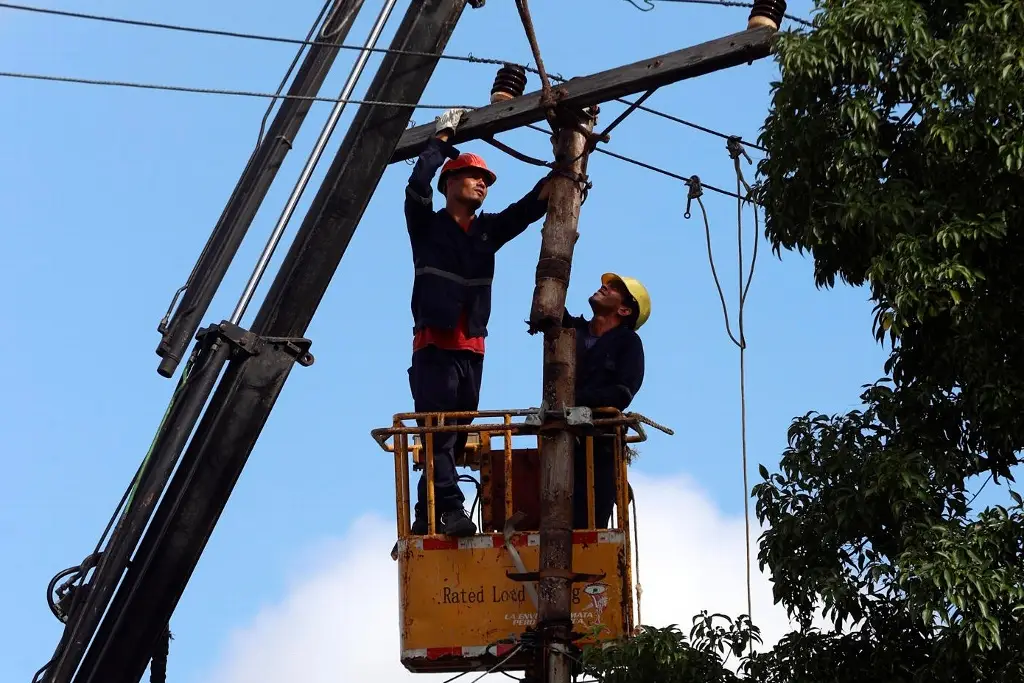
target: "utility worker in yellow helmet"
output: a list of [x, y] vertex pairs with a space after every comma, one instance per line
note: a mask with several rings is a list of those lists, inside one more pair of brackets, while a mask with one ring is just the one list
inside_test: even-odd
[[[612, 407], [625, 412], [642, 385], [645, 366], [643, 343], [637, 332], [650, 316], [651, 304], [648, 290], [637, 279], [606, 272], [601, 279], [601, 286], [588, 300], [594, 316], [589, 321], [582, 316], [574, 317], [565, 311], [562, 326], [576, 329], [576, 405], [593, 408]], [[598, 529], [607, 528], [616, 497], [614, 459], [614, 439], [594, 436], [594, 486], [595, 524]], [[585, 438], [578, 438], [575, 450], [574, 529], [588, 528], [588, 499]]]

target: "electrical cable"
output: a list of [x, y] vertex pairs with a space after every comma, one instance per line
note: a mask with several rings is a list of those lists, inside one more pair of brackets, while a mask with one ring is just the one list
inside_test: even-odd
[[518, 645], [510, 651], [506, 656], [492, 667], [475, 678], [471, 683], [477, 683], [487, 675], [495, 672], [500, 667], [515, 656], [522, 648], [522, 645]]
[[[325, 4], [325, 8], [318, 17], [314, 27], [304, 40], [271, 35], [206, 28], [186, 25], [121, 18], [112, 16], [53, 9], [0, 1], [0, 8], [138, 27], [153, 28], [196, 34], [296, 45], [301, 47], [314, 46], [327, 46], [339, 49], [363, 51], [363, 46], [333, 43], [321, 40], [311, 40], [316, 25], [330, 3]], [[383, 48], [368, 48], [366, 52], [427, 57], [445, 60], [501, 66], [508, 64], [519, 66], [532, 73], [541, 75], [540, 69], [502, 59], [476, 57], [471, 53], [467, 55], [453, 55]], [[636, 106], [639, 110], [727, 140], [730, 136], [726, 134], [646, 106]], [[560, 82], [570, 80], [558, 74], [548, 73], [550, 80]], [[615, 98], [616, 102], [630, 106], [636, 103], [624, 98]], [[745, 145], [763, 152], [763, 147], [744, 141]], [[322, 37], [328, 35], [321, 32]]]
[[[693, 177], [688, 178], [664, 169], [599, 147], [595, 151], [599, 152], [637, 166], [662, 174], [680, 181], [689, 186], [693, 183]], [[728, 197], [740, 199], [740, 197], [734, 193], [703, 182], [700, 184], [704, 188]]]
[[[752, 620], [752, 597], [750, 523], [750, 512], [747, 447], [747, 432], [745, 378], [745, 353], [746, 345], [744, 326], [744, 312], [746, 298], [752, 278], [756, 261], [759, 229], [757, 225], [757, 207], [754, 207], [755, 222], [754, 241], [754, 248], [749, 276], [745, 286], [743, 277], [742, 236], [742, 200], [737, 200], [738, 223], [737, 227], [739, 292], [740, 300], [738, 315], [738, 328], [741, 344], [739, 350], [739, 374], [740, 388], [742, 469], [744, 496], [746, 594], [748, 611], [748, 619]], [[741, 190], [742, 177], [737, 156], [735, 160], [737, 173], [737, 195]], [[752, 652], [753, 642], [752, 638], [748, 643]]]
[[[501, 660], [492, 667], [473, 680], [471, 683], [477, 683], [485, 676], [495, 672], [501, 666], [515, 655], [522, 649], [522, 645], [518, 645]], [[442, 683], [450, 683], [472, 672], [470, 671], [464, 671], [444, 680]]]
[[[272, 35], [207, 28], [177, 24], [129, 19], [111, 16], [52, 9], [12, 3], [0, 2], [0, 9], [11, 9], [51, 15], [147, 28], [153, 28], [195, 34], [234, 38], [303, 46], [321, 46], [347, 50], [364, 51], [364, 47], [350, 44], [339, 44], [322, 40], [298, 39]], [[463, 62], [487, 64], [499, 66], [513, 63], [506, 60], [476, 57], [472, 55], [452, 55], [387, 48], [368, 48], [367, 52], [374, 53], [424, 57]]]
[[[725, 7], [733, 7], [752, 8], [755, 3], [747, 2], [742, 2], [731, 0], [641, 0], [648, 6], [645, 8], [637, 4], [636, 0], [625, 0], [639, 10], [645, 12], [653, 10], [655, 6], [654, 2], [660, 2], [686, 4], [692, 4], [715, 5]], [[784, 17], [796, 23], [809, 27], [815, 26], [811, 21], [788, 14], [783, 14]]]
[[[686, 177], [664, 169], [609, 150], [603, 147], [597, 147], [593, 151], [601, 153], [651, 171], [661, 174], [679, 181], [690, 187], [693, 182], [693, 177]], [[741, 199], [741, 196], [730, 191], [722, 189], [712, 185], [701, 183], [701, 187], [732, 198]], [[550, 136], [551, 132], [533, 124], [528, 124], [524, 127], [544, 134]], [[754, 201], [749, 199], [743, 198], [749, 201]]]
[[[643, 106], [643, 101], [651, 94], [649, 93], [637, 100], [630, 100], [623, 98], [614, 98], [614, 101], [626, 105], [632, 109], [636, 109], [703, 132], [726, 140], [737, 137], [689, 121], [647, 106]], [[739, 138], [742, 144], [762, 152], [768, 151], [763, 147]], [[569, 79], [557, 74], [551, 74], [551, 79], [564, 83]], [[537, 71], [529, 67], [523, 67], [532, 72]]]
[[[703, 132], [727, 140], [733, 137], [729, 135], [686, 120], [670, 114], [638, 104], [637, 109], [665, 119]], [[767, 152], [766, 148], [739, 138], [742, 144], [747, 147], [763, 152]], [[629, 105], [636, 104], [623, 98], [616, 98], [615, 101]]]
[[[759, 243], [759, 224], [756, 204], [754, 208], [754, 243], [749, 273], [744, 283], [743, 240], [743, 199], [737, 199], [737, 223], [738, 289], [739, 305], [738, 309], [739, 357], [739, 392], [741, 416], [741, 453], [744, 496], [745, 548], [745, 567], [748, 619], [752, 620], [752, 585], [749, 490], [747, 441], [745, 352], [747, 345], [745, 337], [744, 318], [745, 304], [754, 273]], [[746, 187], [748, 199], [752, 193], [752, 189], [743, 176], [740, 160], [740, 155], [746, 157], [748, 163], [753, 163], [737, 140], [733, 139], [726, 144], [727, 150], [733, 161], [736, 178], [736, 191], [738, 196]], [[751, 652], [753, 647], [752, 639], [748, 644]]]
[[[640, 563], [638, 521], [636, 499], [635, 494], [630, 496], [630, 502], [633, 512], [633, 529], [634, 543], [633, 541], [635, 559], [634, 562], [634, 576], [636, 588], [637, 614], [637, 627], [642, 625], [641, 601], [643, 591], [640, 579]], [[634, 494], [631, 485], [629, 489], [630, 494]]]
[[389, 106], [413, 108], [446, 110], [456, 108], [473, 109], [466, 105], [439, 105], [354, 99], [346, 99], [310, 96], [279, 95], [263, 92], [172, 85], [84, 78], [14, 72], [0, 72], [0, 77], [92, 85], [132, 88], [189, 93], [262, 98], [276, 98], [375, 106]]
[[[459, 474], [457, 477], [457, 482], [468, 483], [473, 483], [475, 486], [475, 495], [469, 513], [470, 519], [472, 519], [478, 503], [480, 499], [482, 490], [482, 486], [481, 482], [471, 475], [465, 474]], [[482, 528], [483, 524], [482, 520], [483, 510], [483, 506], [481, 506], [479, 512], [479, 523], [478, 528]]]
[[[745, 545], [746, 566], [745, 571], [748, 618], [752, 620], [752, 585], [749, 496], [745, 375], [745, 351], [747, 346], [745, 337], [744, 318], [745, 304], [755, 270], [758, 248], [759, 222], [756, 204], [751, 200], [752, 190], [743, 177], [739, 156], [747, 156], [737, 139], [731, 139], [727, 145], [727, 150], [733, 160], [736, 176], [738, 277], [739, 283], [738, 338], [733, 334], [729, 319], [728, 308], [718, 276], [712, 251], [712, 243], [708, 215], [701, 197], [701, 187], [698, 180], [691, 188], [688, 200], [696, 199], [703, 216], [709, 264], [722, 307], [727, 335], [739, 350], [739, 388], [741, 432], [741, 454], [744, 495]], [[754, 204], [754, 243], [749, 272], [744, 281], [742, 209], [744, 200]], [[748, 191], [746, 196], [741, 195], [744, 185]], [[689, 207], [685, 216], [689, 218]], [[752, 640], [750, 644], [751, 651], [753, 646]]]

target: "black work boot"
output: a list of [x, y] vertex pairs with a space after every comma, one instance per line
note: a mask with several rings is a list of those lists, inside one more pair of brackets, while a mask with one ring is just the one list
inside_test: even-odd
[[456, 510], [441, 513], [438, 526], [438, 532], [445, 535], [455, 537], [465, 537], [475, 535], [478, 529], [466, 512], [462, 507]]
[[[435, 526], [436, 532], [440, 534], [455, 537], [468, 537], [476, 534], [477, 528], [463, 508], [438, 514]], [[417, 511], [410, 529], [411, 535], [426, 535], [429, 531], [425, 516]], [[398, 543], [396, 542], [390, 554], [393, 560], [398, 560]]]
[[[410, 528], [411, 535], [426, 535], [428, 532], [428, 526], [425, 511], [417, 504], [414, 508], [414, 518]], [[439, 521], [435, 524], [435, 528], [440, 532], [440, 524]], [[439, 515], [436, 516], [439, 520]]]
[[[435, 529], [438, 534], [456, 537], [470, 536], [476, 534], [477, 528], [463, 508], [452, 511], [437, 513]], [[426, 516], [417, 511], [410, 529], [412, 535], [428, 535], [428, 528]]]

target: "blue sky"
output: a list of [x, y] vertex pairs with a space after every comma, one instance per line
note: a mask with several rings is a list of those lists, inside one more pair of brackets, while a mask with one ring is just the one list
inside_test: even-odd
[[[0, 536], [8, 552], [1, 567], [0, 680], [25, 682], [49, 655], [60, 633], [42, 598], [49, 577], [87, 555], [152, 438], [174, 385], [156, 374], [156, 327], [174, 291], [184, 282], [254, 145], [266, 101], [5, 79], [0, 82], [4, 164], [0, 164], [0, 205], [3, 209], [0, 285], [6, 293], [3, 373], [8, 390], [0, 398], [5, 470], [0, 482]], [[278, 599], [312, 547], [343, 535], [366, 512], [393, 519], [393, 468], [367, 434], [411, 406], [406, 375], [410, 352], [412, 268], [400, 204], [409, 165], [389, 167], [309, 331], [316, 364], [294, 370], [175, 615], [172, 666], [178, 680], [194, 680], [218, 658], [228, 632], [251, 620], [261, 604]], [[653, 314], [644, 330], [648, 375], [633, 408], [675, 428], [675, 437], [653, 434], [635, 468], [654, 478], [683, 474], [698, 482], [723, 515], [742, 512], [737, 349], [728, 340], [709, 268], [700, 213], [683, 220], [687, 189], [678, 182], [597, 154], [589, 164], [594, 187], [582, 213], [569, 299], [572, 312], [583, 312], [601, 273], [611, 269], [640, 278], [652, 292]], [[763, 240], [746, 311], [748, 431], [751, 478], [758, 463], [776, 464], [791, 417], [809, 410], [844, 411], [854, 407], [860, 386], [880, 375], [883, 352], [872, 340], [870, 307], [863, 289], [815, 290], [809, 260], [793, 253], [776, 260]], [[0, 70], [273, 91], [293, 55], [291, 46], [174, 33], [0, 10]], [[539, 40], [548, 70], [568, 76], [591, 73], [743, 29], [745, 10], [665, 3], [644, 14], [622, 0], [567, 0], [532, 4]], [[540, 237], [540, 222], [500, 252], [481, 407], [526, 407], [539, 404], [541, 341], [525, 332]], [[714, 128], [754, 139], [766, 113], [774, 63], [766, 60], [660, 90], [647, 104]], [[286, 12], [269, 0], [161, 3], [62, 0], [51, 7], [301, 38], [319, 9], [319, 0], [295, 0]], [[608, 148], [723, 187], [736, 183], [723, 140], [638, 112], [616, 129]], [[206, 321], [227, 317], [331, 105], [314, 107]], [[483, 10], [467, 10], [446, 52], [529, 61], [530, 53], [513, 4], [490, 1]], [[486, 103], [495, 67], [442, 61], [422, 99], [423, 103]], [[735, 200], [705, 193], [719, 274], [734, 316], [737, 282]], [[462, 148], [484, 154], [499, 176], [486, 205], [495, 210], [516, 199], [534, 183], [539, 172], [479, 142]], [[550, 157], [547, 138], [525, 129], [500, 138], [533, 156]], [[338, 93], [355, 53], [342, 53], [322, 94]], [[369, 1], [347, 42], [360, 44], [380, 5]], [[289, 228], [290, 240], [328, 163], [325, 159]], [[327, 153], [333, 155], [355, 106], [349, 107]], [[380, 45], [386, 46], [407, 3], [400, 3]], [[363, 92], [380, 58], [373, 56], [357, 92]], [[412, 118], [425, 124], [440, 112], [417, 109]], [[748, 259], [753, 231], [749, 209], [744, 226]], [[621, 108], [607, 104], [601, 121], [609, 122]], [[789, 10], [806, 16], [810, 3], [799, 0]]]

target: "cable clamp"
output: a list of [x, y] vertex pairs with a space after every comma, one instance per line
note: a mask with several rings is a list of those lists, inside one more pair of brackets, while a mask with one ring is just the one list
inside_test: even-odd
[[691, 204], [694, 199], [699, 199], [703, 194], [703, 187], [700, 179], [698, 175], [692, 175], [686, 182], [689, 189], [687, 199], [686, 207], [684, 215], [685, 220], [691, 218]]
[[726, 147], [731, 158], [737, 160], [740, 155], [746, 158], [748, 164], [752, 164], [752, 160], [748, 154], [739, 136], [731, 136], [727, 138]]

